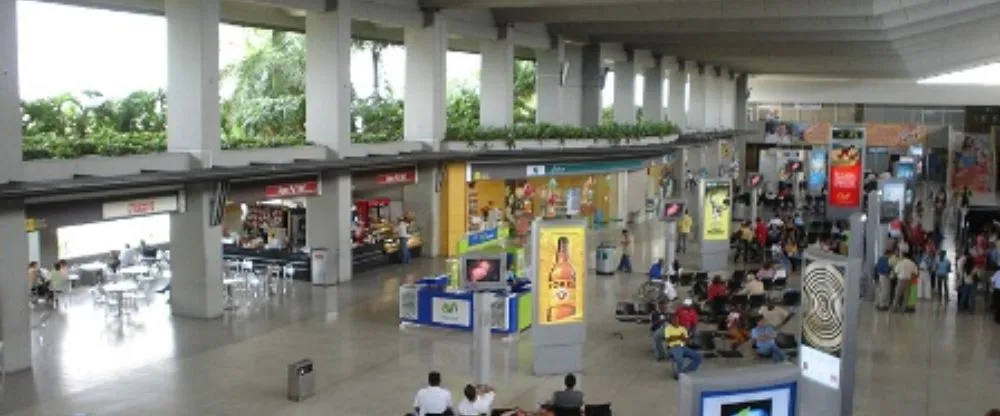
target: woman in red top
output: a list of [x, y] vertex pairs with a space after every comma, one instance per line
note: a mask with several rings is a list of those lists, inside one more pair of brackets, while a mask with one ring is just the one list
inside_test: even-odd
[[728, 291], [726, 284], [717, 275], [709, 286], [707, 290], [707, 301], [710, 302], [716, 298], [727, 295]]

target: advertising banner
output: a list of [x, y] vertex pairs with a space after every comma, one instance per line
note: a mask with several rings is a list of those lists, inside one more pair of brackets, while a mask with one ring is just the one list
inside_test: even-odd
[[909, 123], [865, 123], [865, 131], [868, 147], [907, 147], [916, 144], [922, 144], [927, 142], [928, 130], [927, 125]]
[[586, 226], [549, 226], [539, 227], [538, 236], [538, 263], [535, 268], [536, 280], [538, 321], [540, 325], [556, 325], [568, 323], [582, 323], [584, 319], [584, 292], [586, 272]]
[[471, 305], [469, 300], [443, 298], [433, 298], [432, 303], [432, 322], [439, 324], [463, 327], [467, 327], [471, 326]]
[[810, 152], [807, 178], [808, 188], [811, 193], [820, 193], [826, 184], [827, 168], [827, 149], [823, 146], [814, 146]]
[[730, 235], [731, 215], [731, 205], [730, 188], [731, 182], [728, 180], [704, 180], [704, 209], [702, 215], [702, 221], [703, 239], [707, 241], [727, 241]]
[[854, 145], [843, 143], [834, 143], [831, 147], [830, 161], [829, 204], [833, 206], [851, 208], [860, 207], [861, 200], [863, 167], [862, 162], [862, 149]]
[[994, 191], [994, 168], [995, 146], [991, 136], [983, 134], [973, 134], [955, 133], [952, 138], [951, 149], [952, 147], [951, 164], [952, 168], [951, 177], [952, 189], [961, 190], [967, 187], [974, 193], [988, 193]]
[[881, 223], [886, 224], [896, 219], [903, 218], [904, 208], [904, 204], [906, 193], [906, 183], [898, 181], [883, 181], [881, 184], [882, 197], [881, 195], [882, 207], [880, 207]]
[[807, 144], [824, 145], [829, 143], [830, 133], [833, 126], [829, 123], [824, 122], [812, 123], [798, 123], [784, 122], [777, 120], [768, 120], [765, 124], [764, 143], [787, 144]]
[[834, 389], [840, 389], [840, 358], [844, 346], [845, 324], [846, 264], [807, 257], [802, 278], [802, 318], [800, 356], [801, 366], [805, 377]]

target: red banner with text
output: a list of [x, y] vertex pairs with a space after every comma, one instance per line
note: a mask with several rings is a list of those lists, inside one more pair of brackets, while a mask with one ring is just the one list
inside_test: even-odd
[[833, 144], [830, 159], [829, 198], [829, 204], [833, 206], [852, 208], [859, 207], [861, 202], [862, 182], [862, 169], [861, 152], [859, 147]]

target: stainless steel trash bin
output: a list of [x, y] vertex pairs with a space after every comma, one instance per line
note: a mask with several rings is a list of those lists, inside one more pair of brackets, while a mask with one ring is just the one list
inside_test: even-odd
[[617, 264], [615, 262], [615, 253], [617, 248], [614, 244], [606, 243], [601, 243], [597, 248], [596, 256], [595, 273], [602, 275], [607, 275], [614, 274], [617, 268]]
[[288, 365], [288, 399], [292, 401], [300, 402], [312, 397], [315, 393], [315, 376], [313, 362], [308, 359], [304, 359]]

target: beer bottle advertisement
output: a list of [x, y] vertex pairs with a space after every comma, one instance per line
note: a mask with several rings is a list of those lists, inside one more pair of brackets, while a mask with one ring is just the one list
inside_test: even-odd
[[539, 233], [537, 280], [537, 300], [539, 324], [557, 324], [582, 322], [584, 315], [584, 285], [586, 273], [586, 251], [585, 227], [542, 227]]

